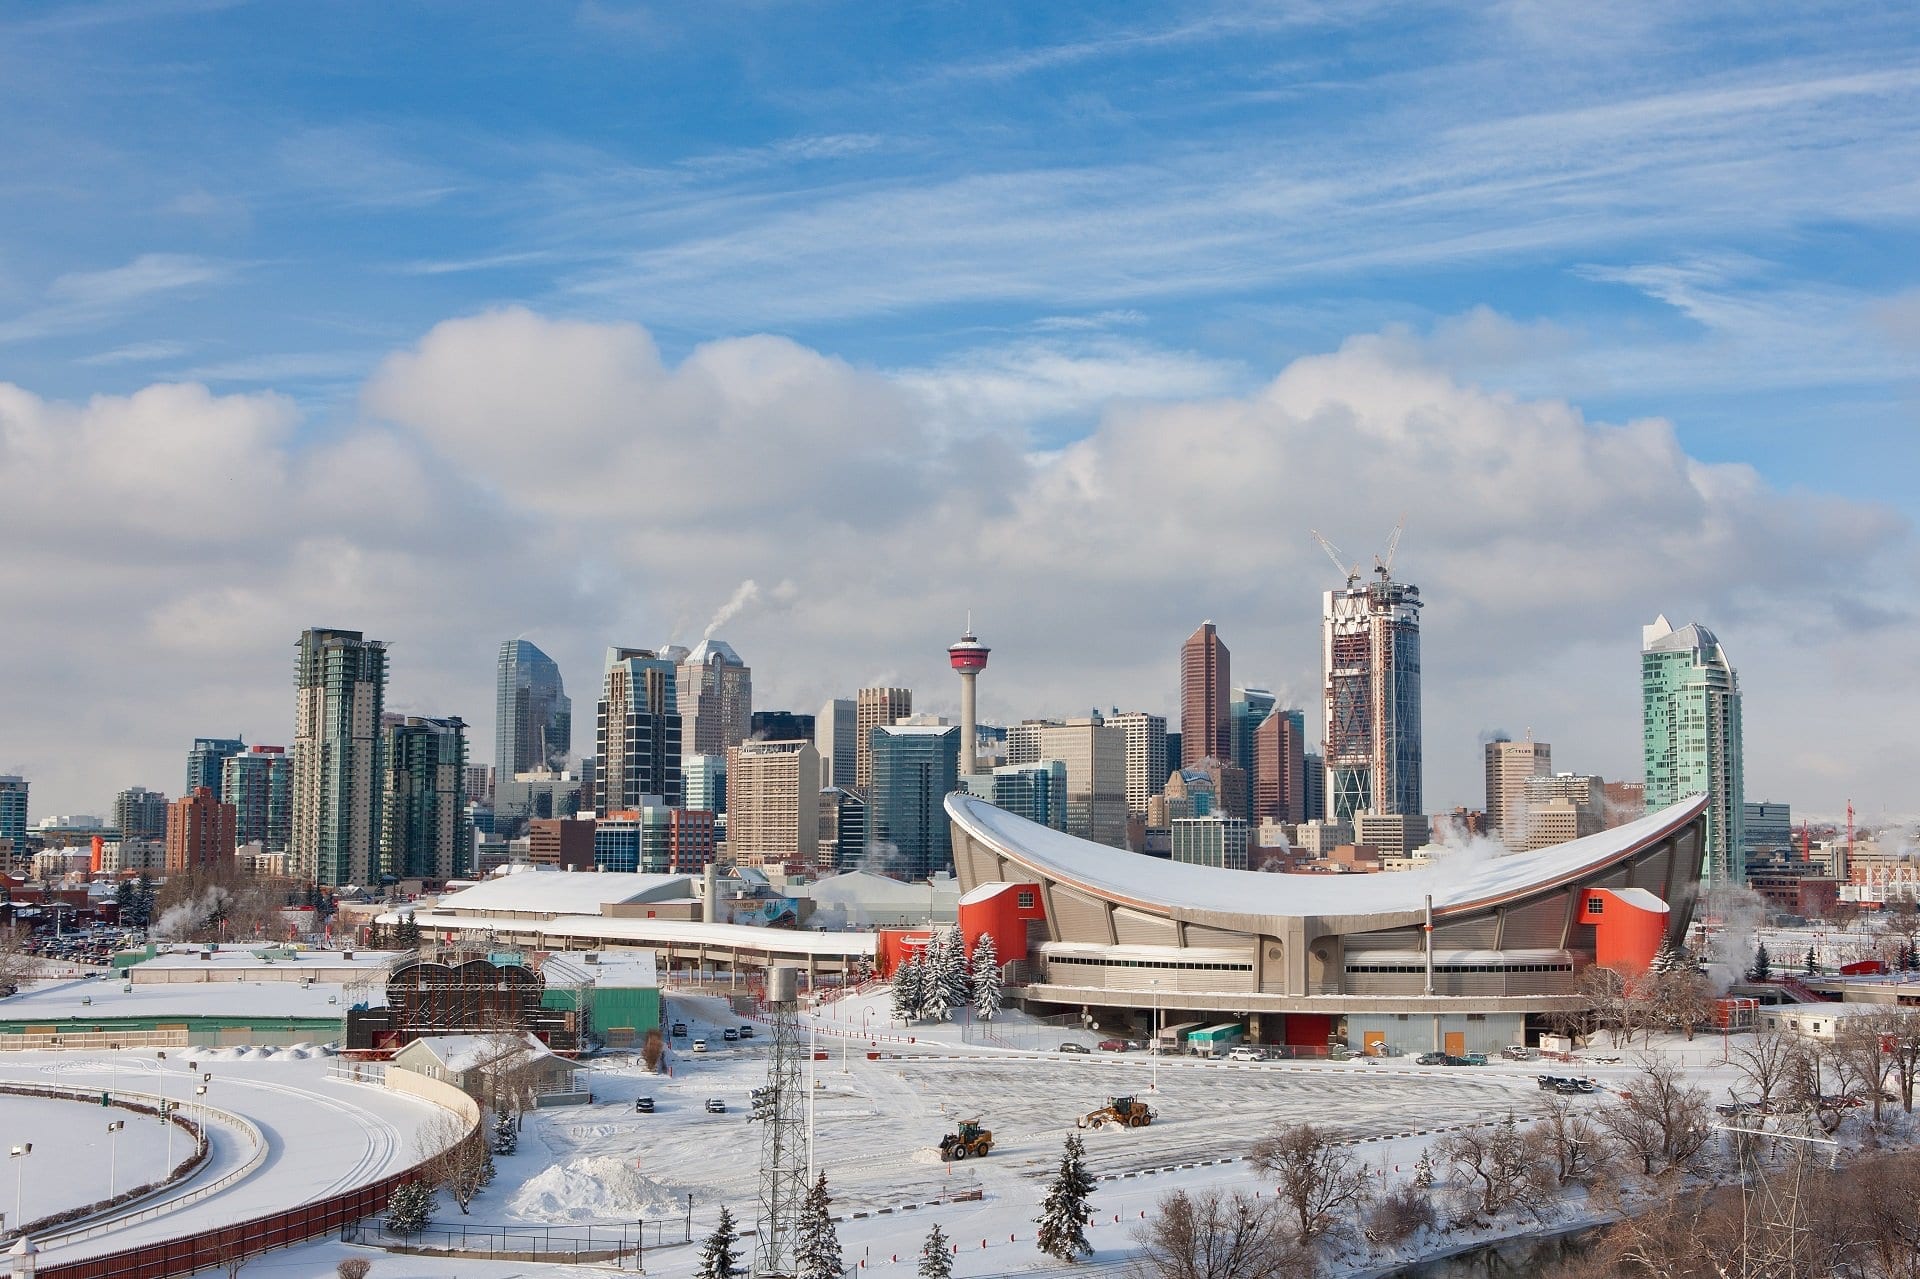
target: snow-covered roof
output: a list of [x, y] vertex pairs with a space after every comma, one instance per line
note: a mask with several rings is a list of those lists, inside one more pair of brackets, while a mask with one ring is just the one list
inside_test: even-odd
[[1170, 862], [1097, 844], [1030, 822], [975, 797], [955, 792], [944, 801], [948, 815], [969, 834], [1046, 877], [1108, 899], [1128, 902], [1151, 910], [1184, 909], [1238, 916], [1309, 917], [1419, 912], [1431, 893], [1435, 912], [1470, 909], [1573, 881], [1616, 861], [1694, 819], [1706, 806], [1705, 796], [1696, 796], [1613, 829], [1533, 852], [1487, 857], [1461, 851], [1437, 857], [1417, 869], [1384, 874], [1337, 876], [1268, 874]]
[[[704, 922], [593, 915], [522, 921], [519, 926], [551, 939], [563, 939], [583, 950], [598, 942], [638, 945], [650, 943], [695, 943], [795, 955], [840, 956], [874, 955], [876, 938], [870, 933], [829, 933]], [[487, 922], [422, 910], [418, 917], [423, 928], [457, 929]], [[514, 931], [514, 921], [502, 921], [501, 931]]]
[[[611, 988], [657, 987], [659, 982], [655, 953], [647, 950], [609, 950], [595, 951], [584, 949], [551, 952], [547, 958], [563, 962], [575, 971], [590, 974], [595, 985]], [[585, 957], [590, 953], [596, 957], [590, 962]]]
[[522, 873], [499, 876], [442, 898], [432, 908], [436, 915], [502, 912], [562, 915], [597, 914], [604, 905], [691, 895], [691, 876], [683, 875], [621, 873], [569, 872], [531, 869]]
[[1615, 896], [1627, 904], [1643, 910], [1655, 913], [1668, 913], [1670, 909], [1669, 905], [1654, 894], [1643, 888], [1631, 887], [1609, 890]]
[[346, 952], [314, 949], [288, 950], [263, 945], [222, 947], [202, 957], [206, 947], [191, 945], [163, 951], [140, 962], [137, 968], [152, 971], [175, 969], [212, 970], [222, 972], [244, 969], [318, 968], [383, 971], [399, 956], [401, 952], [354, 950], [349, 958]]
[[957, 881], [944, 877], [930, 881], [906, 881], [862, 870], [853, 870], [820, 879], [809, 885], [794, 885], [789, 888], [790, 895], [807, 897], [820, 904], [848, 902], [871, 906], [880, 905], [925, 908], [935, 897], [957, 895]]
[[[484, 1065], [502, 1054], [504, 1047], [496, 1037], [460, 1034], [420, 1037], [400, 1051], [403, 1055], [410, 1049], [430, 1054], [444, 1069], [460, 1075]], [[532, 1034], [526, 1034], [523, 1041], [529, 1050], [523, 1061], [530, 1062], [556, 1056]]]
[[30, 1022], [69, 1021], [77, 1024], [120, 1018], [160, 1019], [225, 1016], [343, 1020], [352, 1003], [385, 1004], [384, 988], [377, 983], [372, 986], [277, 981], [165, 982], [124, 985], [118, 979], [68, 981], [27, 989], [0, 1002], [0, 1022]]
[[746, 665], [729, 643], [723, 640], [707, 638], [700, 641], [681, 660], [682, 664], [699, 665], [719, 664], [737, 667]]

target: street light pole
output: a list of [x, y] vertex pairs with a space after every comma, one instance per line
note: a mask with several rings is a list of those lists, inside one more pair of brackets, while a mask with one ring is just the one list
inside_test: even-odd
[[107, 1128], [110, 1147], [109, 1200], [114, 1197], [117, 1174], [117, 1135], [125, 1126], [125, 1120], [115, 1120], [108, 1123]]
[[14, 1145], [10, 1148], [10, 1159], [18, 1160], [16, 1178], [16, 1207], [14, 1216], [16, 1230], [24, 1234], [24, 1227], [26, 1223], [22, 1214], [22, 1203], [25, 1159], [31, 1154], [33, 1148], [31, 1142]]
[[1152, 1076], [1150, 1090], [1157, 1093], [1158, 1064], [1160, 1052], [1160, 1005], [1158, 995], [1159, 978], [1152, 978], [1150, 984], [1154, 1004], [1153, 1011], [1153, 1034], [1149, 1049], [1152, 1065]]

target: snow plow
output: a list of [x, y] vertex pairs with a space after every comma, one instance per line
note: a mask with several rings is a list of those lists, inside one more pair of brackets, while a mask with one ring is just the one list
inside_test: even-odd
[[948, 1162], [964, 1159], [971, 1156], [984, 1156], [992, 1150], [993, 1136], [991, 1131], [982, 1128], [978, 1119], [960, 1121], [958, 1132], [945, 1135], [940, 1141], [939, 1148], [942, 1160]]
[[1151, 1123], [1157, 1114], [1146, 1103], [1130, 1096], [1108, 1098], [1106, 1105], [1083, 1116], [1077, 1122], [1077, 1126], [1083, 1128], [1098, 1128], [1110, 1123], [1129, 1128], [1141, 1128]]

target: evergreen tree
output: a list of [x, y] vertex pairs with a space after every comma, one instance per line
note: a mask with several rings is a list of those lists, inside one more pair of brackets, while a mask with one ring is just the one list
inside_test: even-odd
[[943, 1022], [949, 1019], [951, 1008], [948, 985], [940, 968], [938, 957], [930, 954], [920, 967], [919, 1000], [916, 1012], [920, 1020]]
[[401, 917], [395, 932], [396, 945], [403, 949], [417, 949], [421, 940], [420, 926], [411, 912]]
[[136, 885], [134, 903], [134, 926], [144, 928], [151, 924], [155, 899], [155, 891], [153, 882], [149, 874], [143, 871], [139, 876]]
[[492, 1148], [495, 1154], [508, 1155], [514, 1154], [517, 1149], [518, 1132], [512, 1114], [502, 1110], [495, 1117]]
[[909, 958], [901, 961], [894, 972], [892, 987], [892, 1015], [894, 1019], [909, 1023], [917, 1019], [920, 999], [920, 982], [919, 961]]
[[124, 925], [130, 922], [135, 898], [135, 889], [132, 881], [122, 879], [116, 887], [114, 897], [119, 921]]
[[1663, 938], [1649, 966], [1649, 971], [1654, 974], [1666, 974], [1681, 970], [1683, 963], [1678, 953], [1670, 940]]
[[976, 1015], [982, 1020], [991, 1021], [1002, 1007], [1002, 981], [996, 946], [990, 933], [982, 933], [975, 943], [972, 959], [972, 1000]]
[[1037, 1218], [1039, 1248], [1048, 1255], [1070, 1264], [1093, 1251], [1085, 1233], [1089, 1207], [1088, 1198], [1095, 1185], [1084, 1164], [1084, 1147], [1077, 1133], [1068, 1133], [1060, 1164], [1043, 1200], [1041, 1217]]
[[1750, 980], [1757, 982], [1763, 982], [1769, 980], [1771, 976], [1771, 959], [1766, 947], [1763, 942], [1756, 947], [1753, 963], [1747, 975]]
[[704, 1242], [695, 1279], [737, 1279], [744, 1274], [735, 1247], [739, 1237], [733, 1218], [729, 1210], [723, 1206], [716, 1229]]
[[390, 1196], [385, 1222], [386, 1227], [390, 1232], [401, 1235], [410, 1235], [418, 1232], [430, 1224], [436, 1197], [434, 1188], [425, 1181], [412, 1181], [397, 1187]]
[[1436, 1175], [1430, 1152], [1423, 1150], [1417, 1162], [1413, 1182], [1416, 1187], [1423, 1190], [1432, 1189], [1436, 1181]]
[[830, 1212], [832, 1200], [829, 1194], [826, 1174], [821, 1172], [807, 1194], [802, 1206], [799, 1241], [796, 1250], [797, 1279], [839, 1279], [845, 1267], [835, 1225]]
[[1805, 972], [1809, 975], [1816, 975], [1820, 972], [1815, 948], [1809, 945], [1804, 962]]
[[972, 981], [971, 968], [964, 940], [958, 927], [947, 931], [942, 960], [942, 975], [949, 1008], [965, 1008], [972, 1000]]
[[923, 1246], [917, 1273], [918, 1279], [951, 1279], [953, 1260], [952, 1246], [937, 1222], [931, 1229]]

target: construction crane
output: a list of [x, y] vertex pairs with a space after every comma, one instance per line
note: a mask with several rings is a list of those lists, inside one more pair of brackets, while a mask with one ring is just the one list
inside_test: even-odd
[[1344, 562], [1338, 549], [1327, 539], [1315, 530], [1310, 530], [1311, 534], [1333, 562], [1337, 570], [1345, 576], [1347, 587], [1352, 588], [1360, 579], [1363, 573], [1358, 563], [1349, 566]]
[[1388, 542], [1384, 558], [1375, 556], [1375, 570], [1383, 581], [1390, 580], [1390, 572], [1400, 539], [1404, 531], [1406, 519], [1403, 514], [1395, 527]]

